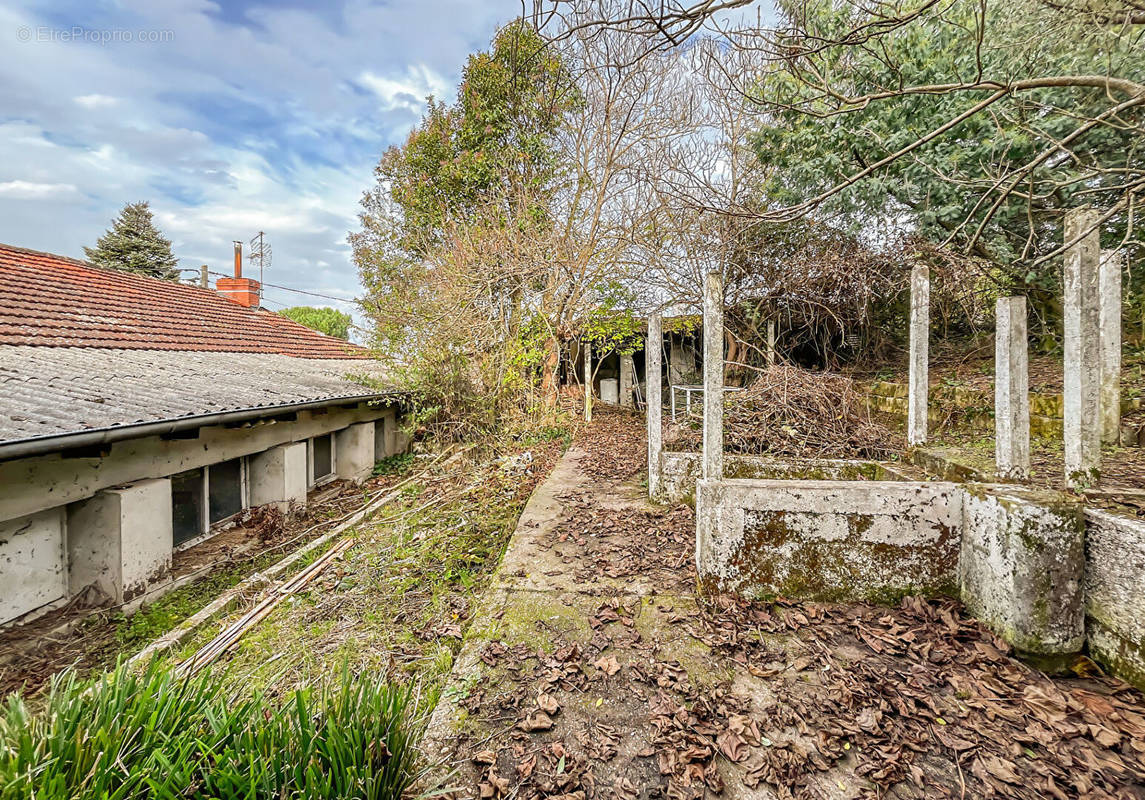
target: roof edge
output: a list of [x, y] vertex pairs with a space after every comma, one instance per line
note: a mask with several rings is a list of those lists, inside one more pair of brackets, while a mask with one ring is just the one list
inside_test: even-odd
[[408, 392], [391, 390], [383, 392], [332, 398], [188, 416], [164, 420], [115, 426], [81, 431], [0, 442], [0, 461], [43, 455], [61, 450], [103, 445], [147, 436], [169, 434], [205, 426], [254, 420], [263, 417], [320, 407], [356, 402], [363, 402], [408, 396]]

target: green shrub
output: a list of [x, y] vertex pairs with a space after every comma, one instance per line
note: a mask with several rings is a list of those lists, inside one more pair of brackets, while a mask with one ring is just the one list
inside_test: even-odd
[[349, 798], [400, 798], [416, 777], [413, 767], [416, 707], [408, 690], [348, 674], [316, 691], [298, 690], [278, 702], [259, 694], [245, 694], [208, 674], [192, 679], [175, 678], [169, 668], [152, 666], [139, 674], [122, 666], [93, 683], [82, 682], [71, 672], [55, 678], [42, 707], [33, 711], [18, 694], [10, 696], [0, 714], [0, 799], [33, 798], [40, 800], [131, 800], [135, 798]]
[[416, 461], [416, 456], [412, 453], [399, 453], [382, 459], [377, 461], [374, 466], [372, 472], [374, 476], [388, 475], [393, 474], [402, 475], [410, 471]]

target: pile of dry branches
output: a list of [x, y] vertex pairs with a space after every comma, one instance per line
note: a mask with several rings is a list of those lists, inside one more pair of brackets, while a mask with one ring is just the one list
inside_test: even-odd
[[[776, 366], [758, 371], [755, 381], [743, 391], [725, 394], [725, 449], [732, 452], [814, 458], [885, 458], [892, 452], [894, 439], [891, 431], [872, 417], [862, 397], [849, 378], [831, 373], [810, 371], [788, 366]], [[701, 431], [691, 429], [673, 435], [672, 449], [700, 449]]]
[[851, 379], [833, 373], [813, 372], [788, 366], [776, 366], [759, 372], [757, 378], [746, 390], [728, 396], [725, 405], [725, 442], [728, 449], [743, 453], [793, 455], [807, 457], [842, 457], [884, 458], [890, 453], [892, 433], [872, 418], [862, 396], [855, 389]]

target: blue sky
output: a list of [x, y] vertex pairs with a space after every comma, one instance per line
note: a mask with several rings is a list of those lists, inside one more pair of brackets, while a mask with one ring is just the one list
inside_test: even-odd
[[[82, 258], [124, 203], [148, 199], [182, 266], [229, 270], [233, 241], [265, 231], [275, 251], [267, 282], [350, 299], [360, 290], [345, 235], [356, 226], [358, 202], [385, 147], [400, 142], [419, 119], [426, 94], [452, 99], [467, 54], [486, 45], [496, 26], [520, 12], [520, 0], [394, 0], [387, 2], [144, 0], [17, 3], [0, 5], [0, 242]], [[267, 305], [337, 304], [267, 287]]]

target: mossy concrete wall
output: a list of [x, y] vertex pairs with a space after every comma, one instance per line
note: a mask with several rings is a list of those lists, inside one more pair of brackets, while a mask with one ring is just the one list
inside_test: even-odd
[[955, 594], [957, 587], [959, 532], [962, 518], [961, 495], [953, 484], [941, 482], [728, 479], [720, 482], [700, 481], [697, 485], [697, 564], [701, 582], [708, 588], [759, 597], [782, 596], [796, 599], [892, 601], [905, 594]]
[[[994, 431], [993, 388], [975, 389], [963, 386], [931, 385], [928, 412], [929, 423], [935, 426], [943, 426], [952, 410], [959, 412], [960, 424], [984, 433]], [[1061, 440], [1064, 422], [1062, 393], [1033, 392], [1029, 393], [1030, 435], [1036, 438]], [[888, 381], [875, 381], [867, 386], [866, 403], [871, 410], [906, 418], [908, 411], [908, 384]], [[1145, 446], [1145, 426], [1138, 424], [1122, 424], [1119, 431], [1119, 439], [1122, 446]], [[1126, 416], [1143, 408], [1143, 398], [1122, 396], [1121, 413]]]
[[971, 486], [964, 489], [964, 517], [959, 569], [961, 596], [969, 611], [1024, 654], [1039, 656], [1059, 656], [1080, 652], [1085, 642], [1083, 585], [1084, 559], [1084, 518], [1080, 506], [1063, 494], [1006, 486]]
[[[785, 480], [734, 478], [696, 483], [697, 537], [696, 561], [701, 584], [706, 590], [731, 591], [747, 596], [826, 601], [893, 601], [905, 594], [961, 596], [970, 611], [1025, 655], [1059, 657], [1080, 652], [1085, 642], [1083, 580], [1085, 568], [1084, 519], [1080, 506], [1064, 495], [1003, 485], [962, 485], [943, 481]], [[1145, 575], [1145, 565], [1139, 571], [1117, 577], [1112, 583], [1121, 588], [1112, 603], [1114, 609], [1132, 609], [1130, 575]], [[1138, 630], [1136, 656], [1145, 653]], [[1140, 554], [1145, 560], [1145, 539], [1142, 535]]]
[[[818, 459], [784, 460], [762, 456], [735, 455], [728, 453], [725, 457], [725, 476], [731, 478], [744, 478], [778, 480], [885, 481], [900, 481], [909, 480], [907, 475], [897, 470], [894, 465], [880, 462], [838, 459]], [[663, 452], [661, 459], [661, 474], [660, 489], [654, 499], [667, 504], [692, 501], [697, 482], [700, 478], [700, 454], [692, 452]]]
[[1093, 509], [1085, 511], [1086, 523], [1085, 570], [1085, 608], [1089, 654], [1108, 669], [1145, 690], [1145, 521]]

